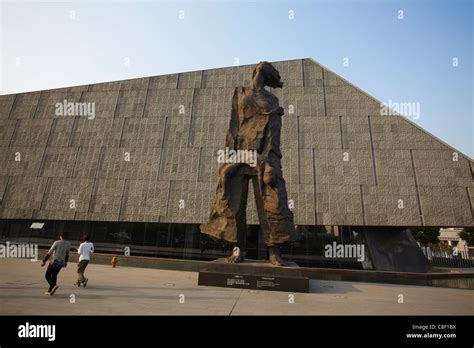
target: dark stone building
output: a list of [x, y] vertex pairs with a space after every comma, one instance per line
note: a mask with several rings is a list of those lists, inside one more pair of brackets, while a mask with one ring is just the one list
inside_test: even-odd
[[[62, 230], [68, 230], [73, 241], [86, 231], [91, 232], [98, 250], [115, 251], [130, 245], [132, 254], [151, 255], [163, 257], [212, 259], [223, 254], [223, 248], [200, 234], [198, 224], [206, 222], [214, 199], [217, 171], [217, 151], [223, 149], [230, 116], [231, 100], [235, 86], [248, 85], [254, 65], [246, 65], [19, 94], [0, 96], [0, 201], [0, 231], [4, 239], [36, 241], [46, 244]], [[473, 161], [401, 116], [382, 116], [380, 102], [309, 58], [273, 63], [281, 75], [285, 88], [272, 90], [285, 110], [282, 128], [282, 162], [289, 202], [303, 240], [285, 249], [286, 255], [304, 265], [327, 264], [322, 256], [323, 245], [334, 240], [353, 242], [364, 227], [395, 227], [404, 228], [416, 226], [453, 227], [473, 226]], [[259, 258], [265, 250], [260, 247], [254, 199], [249, 199], [248, 220], [251, 225], [248, 245], [250, 257]], [[57, 103], [94, 103], [95, 117], [56, 115]], [[31, 222], [45, 222], [44, 229], [30, 229]]]

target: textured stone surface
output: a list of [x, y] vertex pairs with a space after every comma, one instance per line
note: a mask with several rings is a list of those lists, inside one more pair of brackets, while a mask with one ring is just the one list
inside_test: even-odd
[[[204, 223], [212, 206], [218, 167], [216, 151], [222, 148], [229, 119], [233, 91], [236, 86], [248, 85], [254, 65], [248, 65], [95, 84], [13, 95], [0, 96], [0, 218], [34, 218], [52, 219], [148, 221]], [[272, 90], [285, 110], [281, 138], [283, 174], [287, 183], [288, 199], [294, 201], [295, 224], [312, 225], [473, 226], [472, 203], [474, 199], [473, 162], [401, 116], [380, 116], [380, 103], [343, 79], [310, 59], [274, 62], [286, 88]], [[65, 99], [69, 102], [95, 102], [95, 119], [89, 120], [83, 116], [55, 116], [55, 104]], [[258, 223], [253, 203], [249, 199], [248, 222]], [[77, 208], [73, 211], [66, 202], [77, 198]], [[179, 199], [184, 199], [185, 209], [179, 209]], [[130, 162], [124, 160], [125, 152], [130, 153]], [[458, 153], [457, 161], [453, 161], [453, 152]], [[22, 160], [14, 161], [19, 153]]]

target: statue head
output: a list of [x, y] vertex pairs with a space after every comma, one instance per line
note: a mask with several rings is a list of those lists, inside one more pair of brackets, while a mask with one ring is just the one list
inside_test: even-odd
[[280, 79], [280, 75], [278, 71], [274, 68], [272, 64], [266, 61], [263, 61], [257, 64], [253, 72], [252, 79], [253, 79], [257, 76], [263, 77], [263, 81], [264, 85], [274, 88], [282, 88], [283, 84]]

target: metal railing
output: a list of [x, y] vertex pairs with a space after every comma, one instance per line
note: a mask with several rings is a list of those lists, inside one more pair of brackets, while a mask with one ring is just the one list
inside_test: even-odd
[[474, 259], [467, 250], [457, 250], [456, 248], [451, 252], [444, 251], [440, 250], [432, 250], [428, 247], [421, 247], [424, 254], [428, 260], [430, 265], [435, 266], [444, 267], [448, 267], [465, 268], [474, 267]]

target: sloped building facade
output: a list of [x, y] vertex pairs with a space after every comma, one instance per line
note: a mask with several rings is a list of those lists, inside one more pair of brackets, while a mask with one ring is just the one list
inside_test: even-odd
[[[96, 237], [112, 226], [121, 226], [114, 232], [123, 243], [143, 235], [143, 246], [147, 244], [146, 233], [157, 246], [164, 238], [169, 243], [169, 225], [186, 225], [182, 247], [200, 245], [197, 225], [206, 221], [212, 205], [217, 181], [217, 151], [223, 148], [234, 88], [249, 83], [254, 65], [246, 65], [27, 93], [0, 96], [0, 200], [0, 217], [4, 234], [32, 235], [41, 236], [41, 232], [26, 232], [23, 222], [46, 221], [54, 230], [70, 228], [78, 233], [100, 224]], [[296, 224], [310, 231], [321, 226], [419, 226], [452, 227], [473, 226], [474, 165], [471, 159], [432, 136], [402, 116], [381, 116], [381, 103], [311, 59], [274, 62], [285, 86], [280, 90], [273, 90], [285, 110], [282, 129], [283, 171]], [[95, 103], [95, 117], [55, 115], [56, 104], [64, 102]], [[253, 196], [249, 198], [248, 223], [258, 224]], [[162, 230], [164, 225], [168, 230], [166, 238], [159, 236]]]

